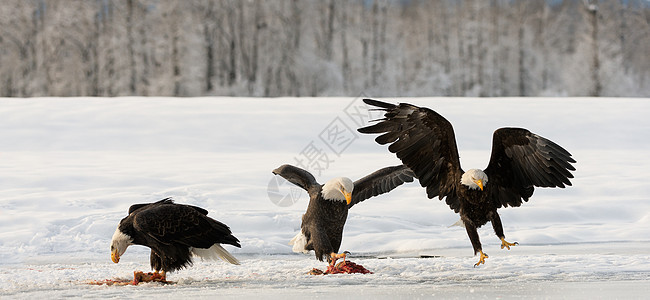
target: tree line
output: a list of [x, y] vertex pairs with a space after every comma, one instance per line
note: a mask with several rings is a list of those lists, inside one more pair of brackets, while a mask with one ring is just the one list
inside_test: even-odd
[[401, 0], [279, 0], [275, 1], [199, 0], [4, 0], [0, 5], [0, 97], [60, 96], [354, 96], [363, 93], [374, 96], [650, 96], [650, 8], [644, 0], [558, 0], [554, 1], [500, 0]]

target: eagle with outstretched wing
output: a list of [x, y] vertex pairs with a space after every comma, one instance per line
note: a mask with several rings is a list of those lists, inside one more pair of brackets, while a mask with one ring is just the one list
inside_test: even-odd
[[450, 122], [433, 110], [405, 103], [401, 103], [397, 105], [365, 98], [364, 102], [385, 111], [384, 118], [372, 125], [357, 130], [366, 134], [381, 134], [374, 140], [381, 145], [390, 144], [388, 150], [393, 153], [408, 167], [414, 172], [422, 187], [425, 187], [428, 198], [444, 199], [451, 209], [460, 214], [461, 219], [473, 246], [475, 255], [480, 252], [480, 260], [475, 266], [485, 262], [487, 255], [483, 252], [477, 229], [489, 221], [501, 242], [501, 248], [508, 248], [518, 243], [506, 242], [501, 221], [496, 209], [509, 206], [518, 207], [532, 196], [535, 187], [560, 187], [571, 186], [572, 171], [576, 171], [572, 164], [576, 162], [569, 152], [557, 144], [526, 129], [520, 128], [501, 128], [494, 131], [491, 158], [485, 170], [473, 169], [463, 171], [460, 164], [458, 149], [453, 128]]

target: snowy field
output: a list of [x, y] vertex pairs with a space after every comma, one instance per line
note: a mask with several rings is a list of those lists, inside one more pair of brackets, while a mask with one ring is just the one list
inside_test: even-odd
[[[505, 126], [525, 127], [564, 146], [577, 160], [574, 185], [566, 189], [537, 189], [531, 201], [518, 208], [499, 209], [507, 239], [521, 243], [509, 251], [500, 249], [500, 242], [488, 224], [479, 230], [484, 250], [490, 257], [477, 269], [471, 245], [463, 227], [449, 227], [459, 219], [442, 201], [428, 199], [418, 183], [407, 184], [386, 195], [370, 199], [351, 209], [341, 249], [351, 251], [351, 260], [369, 268], [374, 274], [313, 276], [305, 274], [313, 267], [326, 267], [311, 255], [294, 254], [287, 243], [300, 228], [300, 219], [307, 206], [307, 196], [277, 181], [270, 171], [284, 163], [306, 164], [321, 183], [339, 175], [357, 179], [381, 167], [400, 163], [395, 156], [374, 142], [374, 136], [356, 134], [356, 129], [378, 114], [369, 115], [359, 98], [113, 98], [57, 98], [1, 99], [0, 103], [0, 298], [137, 298], [151, 296], [162, 298], [261, 298], [352, 298], [363, 296], [378, 298], [527, 298], [620, 299], [645, 298], [650, 284], [650, 133], [650, 99], [563, 98], [501, 99], [445, 98], [382, 99], [392, 102], [402, 101], [435, 109], [455, 126], [463, 169], [486, 167], [494, 129]], [[118, 264], [110, 262], [110, 238], [131, 204], [156, 201], [165, 197], [206, 208], [210, 216], [229, 225], [243, 248], [224, 246], [243, 262], [239, 267], [220, 262], [197, 261], [193, 267], [168, 275], [174, 285], [104, 286], [87, 285], [88, 281], [131, 277], [134, 270], [149, 271], [149, 249], [131, 245]]]

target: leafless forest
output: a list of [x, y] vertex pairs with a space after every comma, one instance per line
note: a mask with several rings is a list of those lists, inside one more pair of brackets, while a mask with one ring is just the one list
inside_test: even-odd
[[1, 0], [0, 5], [0, 97], [58, 96], [201, 96], [210, 95], [245, 96], [355, 96], [361, 93], [373, 96], [650, 96], [650, 4], [645, 0], [560, 0], [548, 1], [506, 0], [423, 1], [360, 0], [356, 1], [314, 0], [224, 1], [208, 0]]

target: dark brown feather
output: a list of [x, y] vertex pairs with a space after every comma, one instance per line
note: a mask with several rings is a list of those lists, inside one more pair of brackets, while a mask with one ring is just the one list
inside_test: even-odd
[[349, 208], [358, 203], [370, 198], [390, 191], [406, 182], [413, 182], [415, 175], [409, 168], [404, 165], [399, 165], [380, 169], [354, 182], [354, 190], [352, 194], [352, 200], [348, 207]]
[[278, 175], [290, 182], [302, 188], [308, 192], [311, 198], [316, 193], [320, 192], [320, 185], [311, 173], [301, 168], [296, 167], [291, 165], [286, 164], [279, 167], [272, 171], [273, 174]]
[[458, 151], [452, 126], [446, 119], [434, 111], [409, 104], [401, 103], [397, 105], [364, 98], [365, 103], [378, 107], [386, 112], [377, 124], [358, 129], [362, 133], [372, 133], [381, 134], [375, 139], [380, 145], [389, 144], [388, 150], [396, 154], [399, 159], [414, 172], [420, 183], [425, 188], [429, 198], [438, 197], [445, 200], [450, 207], [460, 215], [476, 253], [482, 249], [476, 229], [490, 221], [498, 237], [504, 238], [503, 230], [497, 209], [503, 206], [519, 206], [531, 197], [535, 187], [564, 187], [571, 184], [569, 178], [573, 178], [571, 171], [576, 170], [571, 164], [576, 162], [568, 151], [551, 141], [522, 128], [501, 128], [494, 132], [491, 158], [487, 168], [483, 171], [487, 177], [483, 190], [473, 189], [460, 183], [463, 172], [460, 165]]
[[446, 201], [456, 212], [459, 208], [458, 199], [455, 195], [462, 173], [453, 127], [449, 121], [434, 111], [427, 108], [421, 108], [410, 104], [402, 103], [396, 105], [370, 99], [364, 99], [365, 103], [379, 107], [385, 110], [384, 118], [379, 120], [379, 123], [366, 127], [357, 129], [362, 133], [382, 133], [376, 140], [379, 144], [393, 143], [388, 147], [390, 152], [395, 153], [402, 162], [414, 172], [419, 181], [421, 186], [426, 187], [428, 198], [438, 197], [442, 200], [446, 197]]
[[[527, 201], [532, 194], [535, 186], [540, 187], [563, 187], [572, 185], [569, 179], [574, 177], [570, 172], [576, 169], [570, 164], [576, 162], [568, 151], [551, 141], [522, 128], [500, 128], [494, 132], [492, 152], [489, 163], [484, 172], [488, 175], [492, 196], [492, 200], [500, 206], [520, 206], [523, 201]], [[516, 194], [520, 197], [512, 197]]]
[[[272, 172], [282, 177], [308, 191], [310, 199], [307, 209], [302, 218], [301, 230], [307, 240], [304, 250], [314, 250], [316, 258], [320, 260], [328, 259], [331, 252], [338, 252], [342, 240], [343, 230], [347, 218], [349, 206], [343, 201], [326, 199], [322, 196], [322, 185], [317, 182], [311, 173], [303, 169], [290, 165], [283, 165]], [[399, 166], [387, 167], [376, 171], [369, 175], [354, 182], [354, 187], [350, 207], [371, 197], [388, 192], [405, 182], [412, 182], [414, 173], [405, 166]]]
[[151, 248], [150, 264], [154, 270], [173, 271], [192, 265], [191, 248], [209, 248], [215, 244], [229, 244], [237, 247], [241, 247], [237, 238], [233, 236], [228, 226], [207, 216], [207, 210], [194, 206], [174, 203], [170, 197], [153, 203], [132, 205], [129, 209], [129, 215], [120, 222], [118, 229], [132, 238], [134, 244], [146, 246]]

